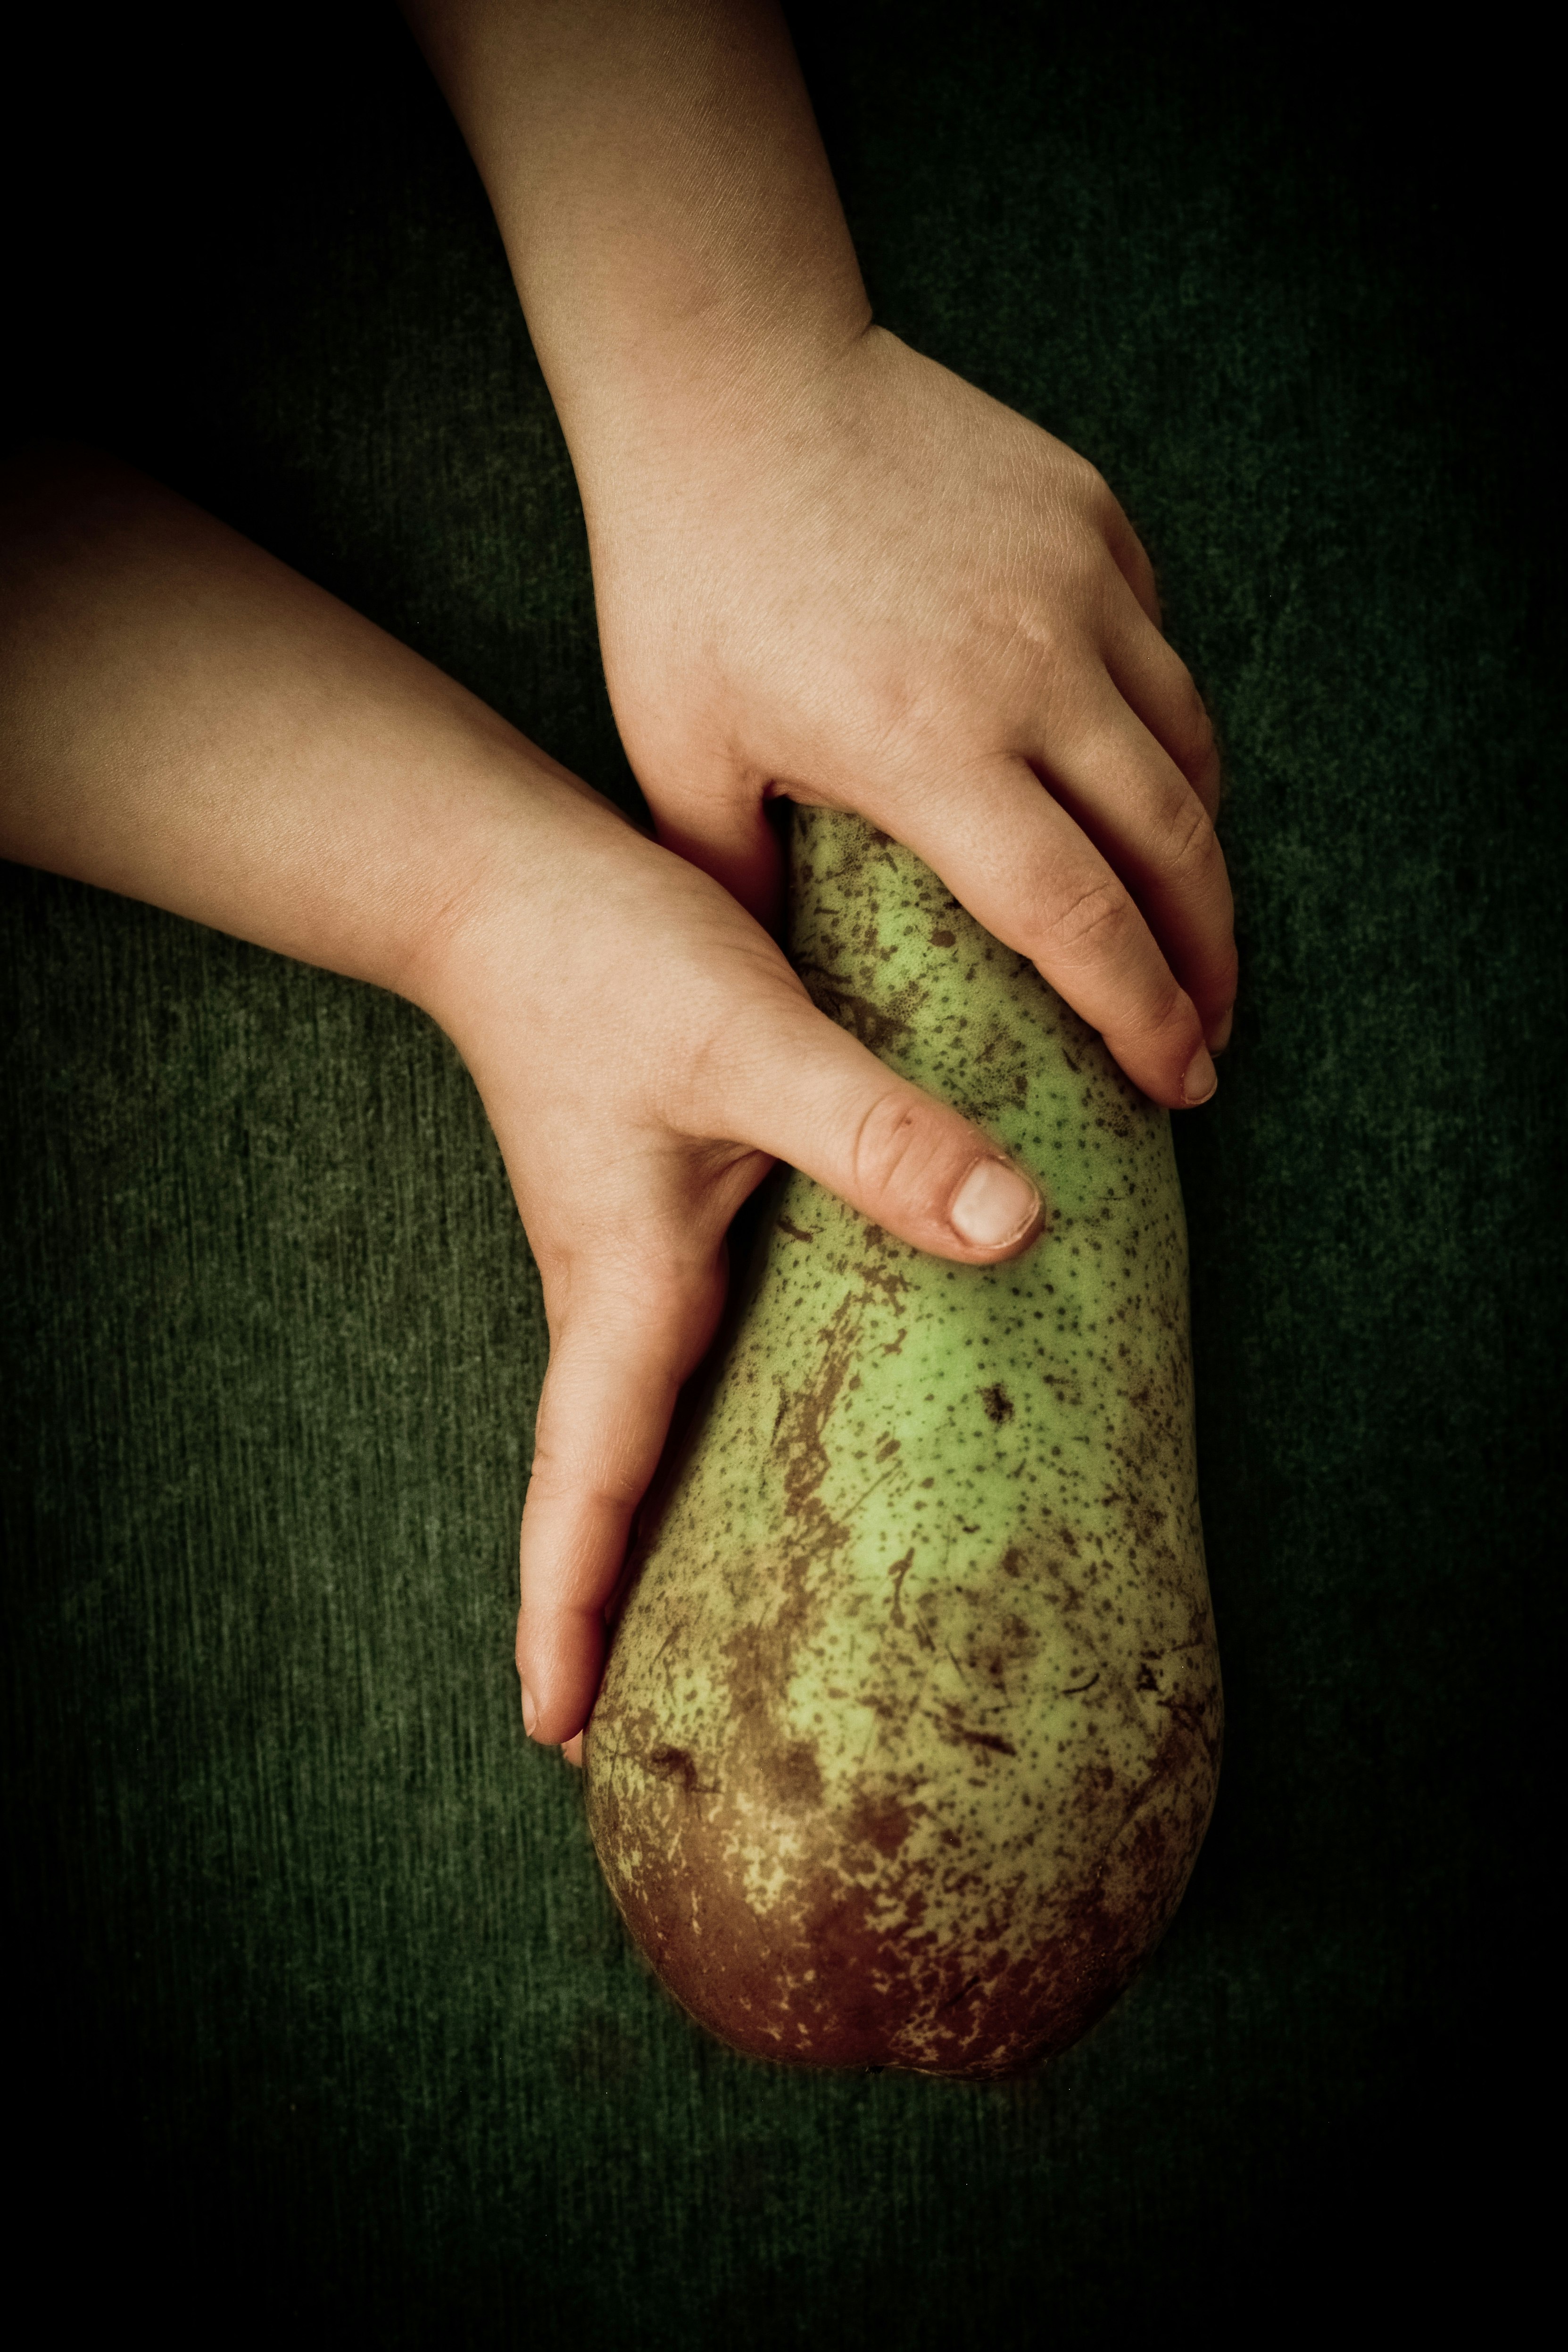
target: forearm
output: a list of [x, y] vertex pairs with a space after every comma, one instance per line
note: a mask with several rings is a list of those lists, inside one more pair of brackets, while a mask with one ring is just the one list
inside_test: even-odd
[[871, 324], [862, 285], [785, 28], [772, 0], [403, 0], [487, 184], [577, 469], [589, 530], [601, 654], [617, 725], [664, 844], [706, 870], [764, 923], [774, 919], [781, 877], [766, 802], [778, 793], [854, 810], [923, 857], [971, 915], [1052, 982], [1153, 1098], [1174, 1107], [1207, 1100], [1228, 1030], [1237, 974], [1229, 888], [1213, 826], [1218, 774], [1212, 731], [1191, 678], [1161, 635], [1153, 570], [1108, 486], [1062, 443]]
[[420, 997], [430, 992], [436, 944], [462, 904], [494, 869], [546, 866], [552, 807], [582, 789], [449, 678], [238, 535], [152, 482], [92, 453], [47, 450], [0, 470], [0, 853], [149, 901], [290, 955]]
[[657, 461], [661, 443], [686, 435], [699, 418], [717, 427], [806, 381], [862, 332], [870, 315], [854, 254], [786, 27], [772, 0], [404, 0], [406, 12], [448, 97], [488, 187], [537, 348], [580, 472], [612, 467], [630, 440], [640, 461]]

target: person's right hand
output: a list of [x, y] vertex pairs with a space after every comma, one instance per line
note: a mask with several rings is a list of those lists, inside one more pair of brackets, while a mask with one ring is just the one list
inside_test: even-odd
[[542, 1275], [551, 1345], [523, 1529], [518, 1658], [530, 1730], [566, 1743], [583, 1725], [597, 1689], [607, 1603], [622, 1568], [630, 1522], [664, 1444], [678, 1387], [706, 1349], [721, 1310], [729, 1220], [776, 1155], [787, 1158], [914, 1246], [968, 1264], [996, 1264], [1027, 1246], [1040, 1221], [1039, 1194], [982, 1133], [898, 1077], [817, 1010], [768, 935], [711, 878], [638, 833], [609, 805], [449, 678], [209, 516], [99, 454], [40, 450], [0, 472], [0, 850], [410, 996], [442, 1024], [467, 1058], [493, 1121]]
[[1040, 1229], [1040, 1196], [983, 1133], [902, 1079], [815, 1008], [773, 940], [716, 882], [640, 834], [559, 771], [555, 790], [530, 795], [525, 859], [486, 855], [477, 884], [447, 916], [405, 985], [442, 1022], [466, 1057], [497, 1134], [542, 1280], [551, 1344], [523, 1524], [517, 1655], [526, 1724], [537, 1740], [574, 1744], [598, 1687], [608, 1602], [622, 1565], [631, 1520], [662, 1454], [678, 1390], [713, 1339], [727, 1286], [726, 1229], [774, 1157], [788, 1160], [909, 1244], [964, 1264], [991, 1265], [1020, 1253]]

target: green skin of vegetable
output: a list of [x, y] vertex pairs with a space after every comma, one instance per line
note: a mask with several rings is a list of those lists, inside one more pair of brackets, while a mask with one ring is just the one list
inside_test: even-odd
[[1173, 1916], [1213, 1810], [1222, 1704], [1197, 1497], [1184, 1222], [1169, 1126], [1028, 963], [979, 929], [912, 854], [836, 812], [797, 813], [791, 866], [792, 955], [815, 1001], [899, 1071], [977, 1119], [1046, 1186], [1049, 1229], [1024, 1258], [989, 1270], [955, 1267], [900, 1244], [796, 1172], [779, 1192], [695, 1428], [646, 1519], [584, 1748], [589, 1822], [608, 1881], [636, 1941], [683, 2006], [728, 2044], [776, 2061], [986, 2077], [1022, 2073], [1077, 2040], [1120, 1994]]

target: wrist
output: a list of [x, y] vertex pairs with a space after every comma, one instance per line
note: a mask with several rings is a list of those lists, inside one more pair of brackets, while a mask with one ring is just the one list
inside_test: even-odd
[[465, 798], [461, 819], [451, 824], [439, 868], [429, 876], [388, 943], [393, 968], [382, 982], [417, 1004], [450, 1035], [472, 1067], [486, 1056], [496, 1019], [511, 1032], [559, 987], [566, 941], [591, 917], [596, 872], [632, 829], [608, 803], [531, 745], [528, 757], [487, 773]]
[[570, 350], [549, 370], [551, 390], [581, 488], [591, 530], [612, 521], [612, 509], [637, 498], [643, 482], [673, 484], [744, 453], [810, 411], [823, 383], [840, 371], [871, 328], [871, 310], [851, 255], [849, 272], [837, 283], [801, 289], [788, 282], [710, 289], [680, 304], [647, 301], [638, 308], [609, 306], [596, 327], [580, 321]]
[[865, 328], [870, 311], [846, 225], [779, 0], [546, 0], [522, 10], [503, 0], [403, 0], [489, 190], [537, 352], [580, 470], [591, 478], [615, 464], [617, 452], [676, 443], [694, 417], [729, 419], [762, 389], [811, 370]]

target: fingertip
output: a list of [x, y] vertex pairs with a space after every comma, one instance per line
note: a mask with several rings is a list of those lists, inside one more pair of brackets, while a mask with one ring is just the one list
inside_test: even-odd
[[1204, 1045], [1193, 1055], [1185, 1071], [1182, 1082], [1182, 1102], [1184, 1107], [1192, 1108], [1198, 1107], [1211, 1098], [1218, 1088], [1218, 1074], [1207, 1046]]
[[1211, 1052], [1217, 1054], [1224, 1052], [1229, 1044], [1233, 1031], [1234, 1005], [1228, 1007], [1209, 1031], [1207, 1041]]
[[543, 1747], [559, 1747], [580, 1737], [596, 1695], [607, 1635], [602, 1610], [597, 1609], [554, 1611], [545, 1617], [533, 1611], [519, 1615], [517, 1651], [525, 1731], [531, 1740]]
[[556, 1335], [537, 1425], [535, 1459], [523, 1513], [520, 1540], [520, 1602], [515, 1646], [524, 1722], [530, 1739], [558, 1747], [579, 1737], [594, 1700], [607, 1640], [606, 1612], [622, 1570], [633, 1512], [657, 1465], [680, 1383], [705, 1347], [722, 1304], [722, 1269], [715, 1266], [658, 1296], [632, 1296], [623, 1281], [580, 1285], [570, 1314]]
[[560, 1744], [560, 1752], [564, 1760], [570, 1765], [580, 1770], [583, 1763], [583, 1735], [580, 1731]]
[[1001, 1255], [1017, 1254], [1032, 1239], [1043, 1222], [1043, 1202], [1036, 1186], [1009, 1161], [988, 1157], [976, 1161], [963, 1176], [953, 1197], [947, 1216], [956, 1236], [967, 1247]]

